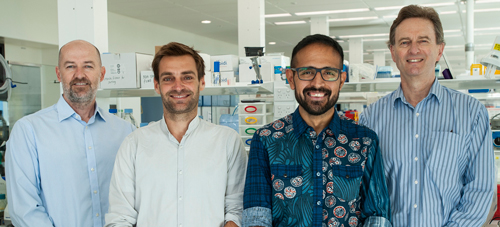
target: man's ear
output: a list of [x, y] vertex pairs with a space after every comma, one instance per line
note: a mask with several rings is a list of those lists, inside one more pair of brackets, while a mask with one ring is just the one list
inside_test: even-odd
[[295, 85], [293, 76], [294, 72], [290, 69], [286, 69], [286, 77], [287, 79], [291, 89], [293, 90], [295, 89]]

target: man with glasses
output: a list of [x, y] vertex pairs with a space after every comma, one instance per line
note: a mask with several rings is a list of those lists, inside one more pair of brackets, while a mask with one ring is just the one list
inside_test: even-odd
[[389, 199], [385, 181], [382, 160], [378, 146], [378, 138], [375, 133], [366, 127], [359, 125], [343, 116], [339, 116], [334, 107], [338, 98], [339, 92], [346, 78], [346, 73], [341, 71], [343, 60], [343, 51], [340, 45], [330, 37], [318, 34], [305, 37], [293, 50], [291, 61], [291, 69], [287, 71], [287, 78], [298, 102], [299, 106], [295, 112], [261, 128], [254, 135], [251, 145], [244, 195], [243, 226], [364, 226], [391, 226], [390, 221]]

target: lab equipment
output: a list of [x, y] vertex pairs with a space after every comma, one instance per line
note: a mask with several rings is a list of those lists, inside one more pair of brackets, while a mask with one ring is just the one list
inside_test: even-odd
[[254, 124], [258, 122], [258, 119], [255, 117], [246, 117], [245, 119], [245, 123], [250, 124]]
[[442, 72], [444, 79], [453, 79], [453, 77], [450, 70], [451, 70], [451, 67], [446, 58], [446, 54], [444, 51], [442, 56], [447, 66], [447, 68], [442, 71]]
[[109, 109], [109, 113], [114, 115], [117, 116], [118, 116], [118, 110], [116, 109]]
[[485, 57], [481, 59], [480, 63], [486, 67], [487, 67], [485, 74], [486, 79], [487, 78], [494, 78], [494, 75], [498, 68], [499, 70], [500, 68], [500, 36], [497, 36], [493, 45], [492, 49], [489, 54]]
[[251, 82], [252, 84], [256, 84], [263, 83], [262, 74], [261, 76], [260, 70], [260, 66], [258, 62], [258, 57], [254, 57], [250, 58], [252, 62], [253, 69], [255, 70], [256, 76], [256, 80], [252, 80]]
[[215, 86], [221, 86], [221, 80], [220, 67], [220, 63], [219, 61], [215, 61], [214, 64], [214, 71], [212, 73], [212, 85]]
[[0, 55], [0, 101], [8, 101], [10, 97], [11, 93], [11, 89], [16, 85], [12, 85], [12, 75], [11, 70], [7, 62], [3, 57], [4, 56]]
[[133, 109], [125, 109], [124, 111], [124, 115], [123, 119], [128, 122], [135, 126], [137, 129], [137, 126], [135, 118], [133, 116]]

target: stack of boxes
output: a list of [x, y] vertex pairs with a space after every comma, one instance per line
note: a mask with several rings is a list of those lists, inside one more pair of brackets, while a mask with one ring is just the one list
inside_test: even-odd
[[212, 67], [214, 63], [216, 61], [220, 62], [221, 86], [226, 86], [233, 85], [237, 82], [239, 73], [239, 66], [238, 68], [239, 62], [238, 57], [235, 55], [219, 55], [210, 57], [211, 65]]

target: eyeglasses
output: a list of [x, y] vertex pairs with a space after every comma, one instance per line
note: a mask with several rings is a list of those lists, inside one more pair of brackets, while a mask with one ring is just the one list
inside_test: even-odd
[[336, 81], [338, 80], [342, 71], [343, 70], [335, 68], [329, 67], [325, 67], [320, 69], [313, 67], [301, 67], [297, 68], [291, 68], [292, 71], [297, 72], [299, 80], [309, 81], [313, 80], [319, 71], [323, 80], [331, 82]]

